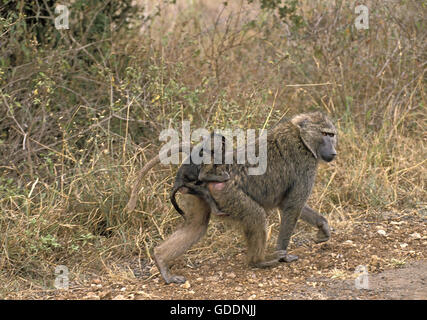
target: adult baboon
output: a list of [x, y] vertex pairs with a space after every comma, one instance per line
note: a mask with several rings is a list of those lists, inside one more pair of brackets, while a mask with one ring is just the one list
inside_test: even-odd
[[[281, 262], [290, 262], [295, 260], [299, 257], [287, 253], [287, 248], [296, 223], [300, 216], [309, 223], [315, 225], [319, 228], [320, 242], [329, 239], [329, 228], [326, 220], [313, 210], [305, 205], [313, 186], [317, 167], [320, 160], [331, 162], [336, 157], [336, 129], [330, 120], [320, 112], [297, 115], [290, 120], [278, 123], [269, 133], [267, 139], [267, 168], [265, 173], [261, 175], [248, 175], [248, 170], [249, 165], [233, 164], [227, 167], [231, 177], [229, 181], [222, 183], [209, 183], [208, 187], [219, 208], [242, 227], [248, 246], [248, 263], [255, 267], [269, 267]], [[171, 274], [169, 267], [169, 262], [184, 253], [203, 236], [206, 231], [210, 216], [209, 208], [203, 200], [186, 194], [183, 200], [184, 209], [188, 217], [184, 224], [159, 246], [154, 249], [154, 257], [161, 274], [167, 283], [175, 282], [179, 283], [186, 281], [184, 277]], [[265, 259], [267, 214], [273, 208], [278, 208], [281, 212], [281, 223], [277, 245], [277, 256], [271, 260]]]

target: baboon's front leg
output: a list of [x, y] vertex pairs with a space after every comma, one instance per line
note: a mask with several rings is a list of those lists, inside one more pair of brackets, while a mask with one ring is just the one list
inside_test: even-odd
[[[283, 255], [280, 259], [281, 262], [292, 262], [298, 259], [298, 256], [289, 254], [287, 252], [287, 248], [289, 244], [292, 235], [298, 219], [300, 215], [302, 208], [301, 206], [291, 205], [284, 205], [281, 209], [281, 224], [279, 233], [278, 237], [277, 248], [278, 251], [283, 253]], [[286, 201], [287, 202], [292, 203], [291, 199]]]
[[204, 201], [197, 197], [189, 194], [184, 194], [181, 203], [187, 218], [183, 225], [179, 228], [162, 243], [154, 249], [154, 260], [160, 272], [166, 283], [182, 283], [186, 281], [185, 277], [173, 274], [170, 272], [169, 265], [171, 261], [185, 253], [189, 248], [200, 240], [206, 232], [210, 216], [210, 210], [208, 206]]
[[317, 243], [324, 242], [330, 239], [330, 229], [327, 220], [313, 209], [306, 205], [305, 205], [302, 210], [301, 212], [301, 216], [300, 216], [302, 220], [318, 228], [317, 239], [314, 241]]

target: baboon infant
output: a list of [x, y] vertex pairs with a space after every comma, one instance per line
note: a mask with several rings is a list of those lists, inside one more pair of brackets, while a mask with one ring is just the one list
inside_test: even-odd
[[[211, 156], [211, 164], [195, 164], [190, 154], [190, 163], [186, 164], [182, 164], [177, 173], [170, 197], [171, 202], [178, 213], [185, 217], [184, 213], [178, 205], [176, 201], [176, 193], [178, 190], [182, 193], [187, 193], [199, 196], [206, 201], [210, 208], [212, 213], [218, 216], [226, 216], [227, 214], [219, 210], [207, 187], [207, 182], [226, 182], [231, 178], [227, 171], [217, 172], [218, 164], [214, 164], [218, 159], [220, 163], [224, 163], [225, 159], [225, 147], [226, 141], [223, 135], [212, 133], [210, 137], [210, 141], [206, 144], [205, 144], [192, 151], [198, 151], [199, 156], [203, 157], [205, 151]], [[215, 137], [221, 139], [221, 157], [219, 160], [215, 155], [215, 149], [214, 145]]]
[[[230, 177], [226, 169], [222, 168], [220, 174], [217, 173], [218, 162], [223, 163], [225, 162], [225, 147], [226, 141], [224, 136], [213, 132], [210, 136], [210, 144], [204, 143], [194, 146], [189, 157], [190, 163], [181, 165], [177, 173], [170, 199], [174, 207], [180, 214], [184, 216], [184, 212], [178, 206], [175, 199], [175, 193], [179, 190], [183, 193], [192, 194], [201, 197], [208, 202], [213, 213], [217, 215], [227, 215], [219, 210], [215, 202], [206, 187], [206, 184], [210, 182], [226, 182]], [[143, 178], [151, 168], [160, 163], [162, 157], [167, 157], [170, 151], [171, 154], [180, 153], [186, 153], [185, 148], [192, 148], [187, 142], [182, 144], [173, 146], [171, 150], [166, 150], [158, 154], [144, 165], [142, 169], [138, 172], [137, 176], [133, 184], [129, 200], [126, 207], [127, 212], [134, 212], [138, 198], [138, 192], [141, 190]], [[202, 158], [204, 152], [208, 153], [211, 158], [211, 164], [197, 164], [192, 161], [191, 154], [197, 154]], [[213, 145], [219, 138], [222, 148], [220, 153], [221, 159], [218, 160], [218, 156]]]

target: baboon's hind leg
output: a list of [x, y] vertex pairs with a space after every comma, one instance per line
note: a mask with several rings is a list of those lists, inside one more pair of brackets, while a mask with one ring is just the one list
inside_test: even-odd
[[193, 195], [185, 194], [181, 202], [187, 217], [183, 225], [167, 238], [164, 242], [154, 249], [154, 260], [160, 272], [166, 283], [182, 283], [186, 281], [185, 277], [172, 274], [169, 267], [171, 261], [185, 253], [189, 248], [200, 240], [206, 232], [210, 216], [210, 210], [207, 204], [199, 198]]

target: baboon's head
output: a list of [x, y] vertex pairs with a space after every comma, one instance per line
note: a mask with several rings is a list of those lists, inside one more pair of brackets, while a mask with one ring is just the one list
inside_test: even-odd
[[224, 159], [226, 147], [226, 138], [221, 134], [214, 132], [212, 132], [209, 138], [196, 146], [196, 152], [198, 152], [198, 155], [201, 159], [206, 154], [212, 157], [211, 159], [217, 163], [224, 163]]
[[309, 113], [297, 115], [291, 119], [292, 123], [297, 126], [300, 132], [300, 137], [305, 145], [312, 153], [316, 159], [321, 159], [327, 162], [329, 162], [333, 160], [337, 154], [335, 147], [337, 142], [337, 132], [335, 127], [331, 121], [327, 117], [327, 116], [320, 112], [312, 112], [314, 113]]

